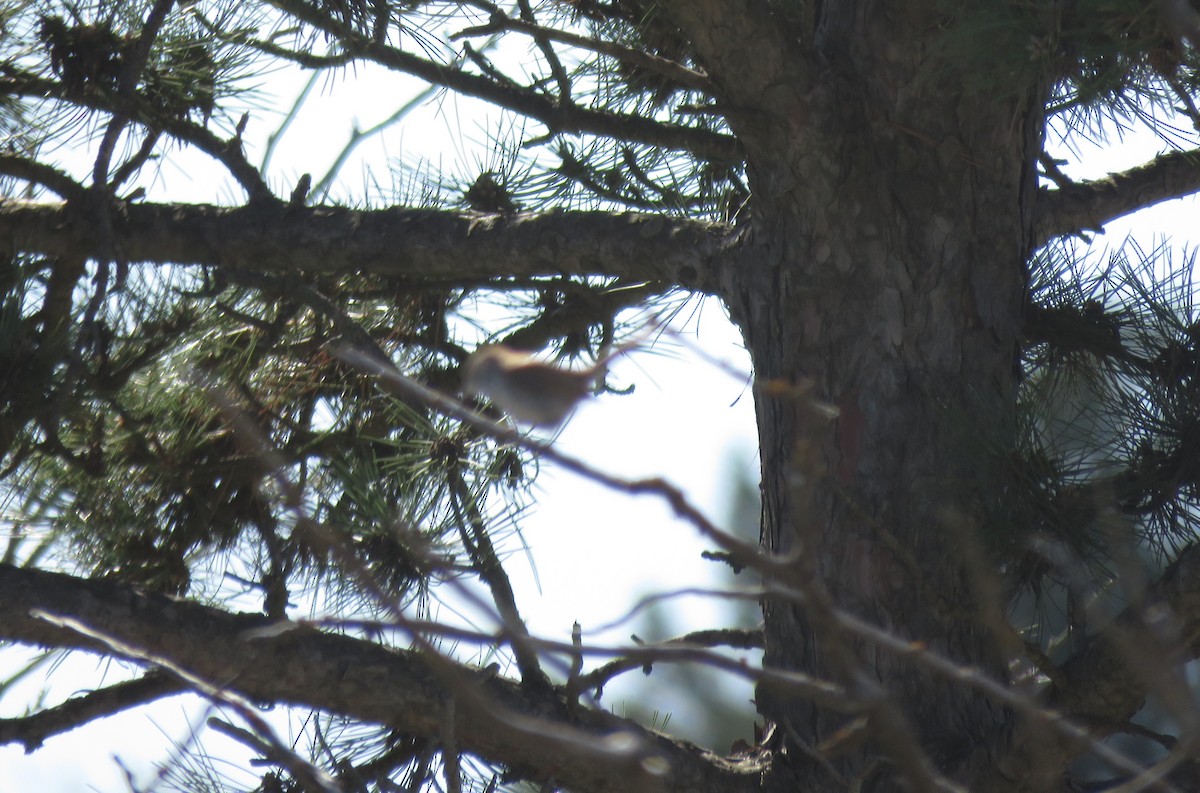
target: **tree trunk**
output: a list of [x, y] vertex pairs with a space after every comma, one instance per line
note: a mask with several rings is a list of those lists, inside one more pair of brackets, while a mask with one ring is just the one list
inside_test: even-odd
[[[778, 583], [806, 593], [805, 604], [779, 596], [764, 603], [768, 666], [802, 670], [840, 681], [866, 700], [876, 685], [898, 706], [912, 731], [896, 727], [896, 712], [870, 711], [860, 747], [844, 729], [851, 719], [760, 689], [758, 706], [784, 747], [774, 789], [806, 789], [821, 778], [837, 788], [832, 771], [866, 782], [864, 790], [887, 790], [901, 774], [876, 772], [903, 761], [905, 735], [914, 737], [944, 774], [968, 778], [970, 761], [1006, 736], [1009, 714], [964, 686], [932, 679], [911, 662], [849, 637], [830, 625], [825, 602], [955, 659], [1004, 677], [1004, 655], [978, 618], [980, 607], [998, 608], [977, 593], [981, 571], [971, 529], [985, 501], [988, 457], [1011, 439], [1018, 333], [1032, 237], [1031, 214], [1042, 122], [1038, 92], [964, 96], [956, 75], [928, 64], [922, 22], [879, 17], [826, 35], [824, 72], [803, 95], [780, 99], [738, 131], [746, 146], [756, 210], [747, 235], [745, 264], [731, 283], [730, 310], [745, 336], [755, 367], [764, 500], [762, 534], [763, 547], [794, 559], [792, 578]], [[834, 762], [822, 772], [807, 759], [815, 747]], [[830, 421], [808, 396], [838, 409]]]

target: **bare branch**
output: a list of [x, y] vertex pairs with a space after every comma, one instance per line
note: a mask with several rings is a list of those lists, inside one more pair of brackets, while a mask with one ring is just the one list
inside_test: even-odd
[[[743, 649], [761, 649], [763, 645], [762, 631], [745, 629], [711, 629], [691, 633], [658, 643], [639, 658], [629, 657], [620, 657], [578, 678], [577, 685], [578, 690], [595, 689], [603, 687], [610, 680], [627, 671], [644, 667], [655, 660], [654, 650], [661, 648], [678, 646], [689, 647], [712, 647], [725, 646]], [[583, 659], [582, 649], [577, 657]]]
[[[730, 228], [724, 224], [630, 213], [570, 212], [500, 216], [460, 212], [393, 208], [368, 212], [342, 208], [310, 208], [258, 203], [236, 209], [205, 205], [127, 204], [112, 213], [113, 241], [130, 262], [190, 264], [290, 274], [346, 271], [460, 284], [465, 281], [530, 276], [601, 275], [667, 283], [705, 292], [720, 289]], [[18, 249], [51, 255], [88, 256], [96, 252], [93, 220], [78, 206], [0, 199], [0, 238], [14, 240]]]
[[[553, 76], [558, 85], [560, 102], [565, 102], [571, 100], [572, 82], [556, 52], [550, 39], [546, 36], [535, 32], [534, 39], [545, 58]], [[534, 27], [538, 27], [534, 13], [528, 0], [517, 0], [522, 20]]]
[[437, 91], [436, 87], [430, 86], [417, 94], [402, 105], [387, 118], [364, 130], [354, 125], [348, 139], [322, 177], [317, 180], [311, 194], [313, 202], [324, 200], [330, 191], [343, 166], [357, 147], [372, 136], [378, 135], [404, 119], [408, 114], [428, 101]]
[[1044, 188], [1039, 189], [1037, 207], [1038, 216], [1036, 244], [1041, 245], [1054, 238], [1089, 231], [1101, 231], [1105, 223], [1160, 202], [1200, 192], [1200, 149], [1187, 151], [1174, 151], [1161, 155], [1146, 163], [1119, 173], [1110, 174], [1107, 178], [1065, 185], [1055, 190]]
[[461, 539], [470, 556], [480, 578], [489, 589], [498, 615], [503, 622], [505, 629], [512, 637], [512, 649], [524, 684], [533, 687], [547, 687], [550, 681], [541, 668], [537, 654], [529, 643], [529, 632], [519, 610], [510, 582], [488, 533], [485, 519], [460, 470], [453, 469], [448, 473], [452, 508], [458, 518]]
[[172, 660], [126, 642], [75, 618], [34, 608], [30, 612], [30, 616], [94, 641], [118, 656], [134, 660], [149, 662], [196, 691], [216, 702], [229, 706], [251, 725], [259, 737], [272, 747], [277, 757], [283, 757], [289, 772], [301, 783], [302, 789], [338, 793], [332, 779], [321, 769], [309, 763], [294, 753], [284, 741], [279, 738], [254, 705], [224, 686], [212, 683], [200, 676], [194, 674]]

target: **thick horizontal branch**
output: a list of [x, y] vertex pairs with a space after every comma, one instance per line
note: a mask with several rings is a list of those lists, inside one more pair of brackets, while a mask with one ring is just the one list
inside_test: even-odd
[[[0, 565], [0, 640], [109, 654], [111, 645], [137, 648], [137, 661], [157, 657], [194, 676], [258, 702], [298, 705], [394, 728], [402, 733], [439, 739], [450, 728], [457, 748], [578, 791], [627, 791], [634, 788], [670, 791], [754, 791], [760, 769], [723, 759], [684, 742], [672, 740], [604, 712], [569, 706], [559, 695], [537, 694], [483, 670], [412, 652], [394, 650], [345, 635], [328, 634], [292, 623], [274, 623], [259, 614], [236, 614], [111, 583]], [[89, 634], [110, 639], [104, 643], [62, 625], [85, 624]], [[639, 777], [652, 788], [636, 788]]]
[[[191, 264], [279, 273], [352, 272], [454, 283], [468, 283], [508, 277], [591, 275], [621, 277], [636, 281], [656, 281], [698, 291], [716, 291], [729, 227], [723, 224], [634, 213], [579, 212], [527, 213], [505, 216], [422, 209], [357, 210], [331, 207], [309, 208], [257, 203], [233, 209], [207, 205], [129, 204], [111, 212], [111, 246], [128, 262]], [[79, 205], [0, 200], [0, 238], [19, 251], [59, 256], [94, 257], [109, 251], [95, 216]]]
[[1168, 200], [1183, 197], [1200, 191], [1200, 150], [1169, 152], [1141, 165], [1119, 173], [1114, 173], [1103, 179], [1066, 185], [1056, 189], [1041, 188], [1038, 195], [1037, 244], [1043, 244], [1054, 238], [1089, 231], [1101, 231], [1106, 223], [1146, 207]]

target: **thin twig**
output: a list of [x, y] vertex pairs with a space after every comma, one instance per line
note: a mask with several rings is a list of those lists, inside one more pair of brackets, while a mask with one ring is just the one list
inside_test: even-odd
[[671, 79], [687, 90], [712, 93], [714, 87], [705, 74], [663, 57], [615, 43], [596, 39], [510, 17], [500, 11], [487, 24], [465, 29], [452, 35], [451, 40], [506, 31], [514, 31], [598, 53]]
[[[559, 91], [558, 102], [563, 103], [571, 102], [572, 82], [556, 53], [549, 37], [539, 32], [533, 32], [533, 38], [546, 59], [552, 75], [557, 83]], [[518, 0], [518, 6], [523, 22], [535, 29], [539, 28], [532, 8], [528, 0]]]
[[321, 76], [321, 72], [314, 72], [292, 104], [288, 112], [275, 131], [268, 135], [264, 153], [259, 170], [263, 173], [267, 171], [276, 149], [285, 133], [298, 116], [304, 104]]
[[302, 784], [327, 793], [341, 793], [335, 782], [323, 771], [297, 755], [288, 745], [277, 736], [269, 724], [259, 715], [255, 706], [238, 695], [206, 680], [192, 673], [173, 661], [128, 644], [94, 629], [82, 621], [73, 618], [36, 610], [31, 615], [54, 626], [71, 631], [101, 644], [117, 655], [146, 662], [177, 678], [188, 686], [212, 700], [229, 706], [255, 730], [275, 751], [278, 757], [288, 759], [288, 771]]
[[[157, 0], [146, 16], [146, 20], [134, 46], [125, 52], [117, 79], [118, 107], [128, 106], [135, 95], [137, 85], [147, 64], [151, 49], [168, 13], [175, 4], [175, 0]], [[112, 155], [118, 139], [130, 118], [124, 111], [117, 110], [111, 118], [100, 143], [93, 169], [93, 182], [95, 186], [106, 190], [110, 187], [108, 175]]]
[[458, 515], [462, 540], [472, 559], [477, 574], [488, 588], [499, 616], [512, 639], [511, 645], [523, 682], [531, 686], [547, 688], [550, 682], [542, 670], [536, 653], [528, 643], [529, 631], [520, 614], [511, 585], [488, 534], [483, 516], [479, 509], [477, 500], [470, 492], [460, 472], [456, 468], [448, 472], [452, 507]]

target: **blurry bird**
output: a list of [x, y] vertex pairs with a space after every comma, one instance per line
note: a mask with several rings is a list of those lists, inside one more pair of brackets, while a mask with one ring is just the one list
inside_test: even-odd
[[502, 345], [484, 345], [475, 351], [465, 362], [463, 383], [464, 391], [470, 394], [487, 397], [516, 421], [532, 425], [551, 426], [560, 424], [580, 401], [592, 393], [609, 360], [609, 356], [602, 357], [595, 365], [583, 370], [563, 369], [539, 360], [528, 354]]

